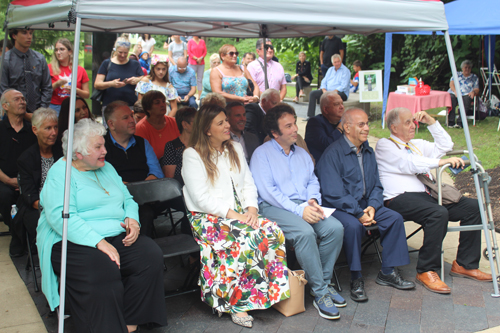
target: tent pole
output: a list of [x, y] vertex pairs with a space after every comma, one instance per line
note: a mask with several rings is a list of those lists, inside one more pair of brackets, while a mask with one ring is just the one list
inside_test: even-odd
[[492, 81], [493, 77], [492, 73], [493, 71], [493, 67], [491, 63], [491, 49], [492, 45], [491, 40], [491, 35], [488, 35], [488, 78], [489, 92], [489, 96], [488, 101], [491, 102], [492, 86]]
[[[473, 175], [478, 201], [483, 230], [489, 255], [489, 260], [493, 281], [494, 293], [491, 297], [500, 297], [495, 266], [492, 253], [491, 241], [489, 237], [488, 224], [485, 213], [483, 198], [481, 194], [481, 190], [478, 175], [478, 170], [476, 166], [476, 162], [474, 156], [473, 148], [471, 140], [463, 101], [461, 93], [457, 93], [456, 96], [459, 104], [460, 114], [462, 121], [465, 138], [471, 167], [471, 171]], [[457, 92], [461, 92], [460, 82], [459, 81], [451, 42], [449, 32], [445, 30], [445, 40], [452, 73]], [[444, 267], [441, 268], [443, 271]]]
[[67, 155], [65, 178], [64, 201], [62, 216], [63, 216], [63, 222], [62, 243], [60, 284], [60, 291], [58, 331], [60, 333], [64, 333], [64, 321], [66, 274], [67, 250], [67, 244], [68, 222], [69, 214], [70, 192], [72, 160], [71, 161], [73, 142], [74, 122], [75, 112], [76, 92], [77, 82], [79, 46], [80, 42], [81, 18], [77, 16], [76, 21], [73, 54], [72, 75], [71, 88], [68, 133]]
[[385, 45], [384, 68], [384, 80], [383, 103], [381, 116], [382, 124], [382, 128], [385, 129], [385, 117], [388, 98], [390, 81], [391, 64], [392, 58], [392, 41], [393, 33], [385, 33]]

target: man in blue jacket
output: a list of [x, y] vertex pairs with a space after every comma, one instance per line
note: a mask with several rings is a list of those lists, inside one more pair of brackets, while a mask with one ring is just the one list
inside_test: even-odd
[[403, 217], [398, 213], [383, 206], [383, 190], [380, 180], [374, 152], [367, 142], [369, 130], [367, 113], [360, 109], [352, 109], [345, 112], [341, 121], [344, 128], [344, 135], [333, 143], [327, 148], [317, 166], [317, 174], [320, 180], [320, 186], [324, 205], [338, 209], [331, 215], [340, 220], [344, 227], [344, 248], [351, 273], [351, 298], [355, 301], [366, 301], [368, 298], [364, 289], [364, 282], [361, 272], [361, 240], [368, 226], [378, 225], [381, 237], [381, 243], [383, 247], [382, 260], [382, 267], [377, 277], [376, 282], [381, 285], [391, 286], [398, 289], [411, 289], [415, 287], [414, 283], [404, 279], [395, 267], [406, 265], [410, 262], [408, 252]]

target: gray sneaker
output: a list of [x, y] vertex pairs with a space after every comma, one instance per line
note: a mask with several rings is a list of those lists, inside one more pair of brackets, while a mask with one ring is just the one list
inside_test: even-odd
[[[341, 308], [346, 307], [347, 304], [344, 298], [339, 294], [338, 293], [333, 284], [329, 284], [327, 288], [329, 294], [332, 300], [337, 308]], [[310, 289], [310, 295], [314, 297], [315, 297], [315, 295], [312, 289]]]

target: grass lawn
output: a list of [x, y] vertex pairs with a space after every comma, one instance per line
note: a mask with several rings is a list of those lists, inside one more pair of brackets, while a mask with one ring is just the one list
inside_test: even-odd
[[[499, 119], [498, 117], [489, 117], [481, 121], [476, 121], [476, 126], [472, 126], [472, 121], [468, 122], [474, 153], [478, 158], [485, 169], [490, 169], [500, 165], [500, 134], [497, 130]], [[381, 103], [371, 103], [372, 110], [370, 117], [370, 135], [380, 138], [389, 137], [390, 133], [387, 128], [382, 129], [380, 111], [381, 113]], [[454, 143], [454, 150], [467, 149], [465, 137], [463, 129], [447, 128], [445, 125], [445, 117], [437, 117], [440, 123], [450, 135]], [[426, 128], [428, 126], [422, 124], [414, 138], [433, 141], [431, 134]], [[427, 110], [429, 114], [435, 114], [443, 108]]]

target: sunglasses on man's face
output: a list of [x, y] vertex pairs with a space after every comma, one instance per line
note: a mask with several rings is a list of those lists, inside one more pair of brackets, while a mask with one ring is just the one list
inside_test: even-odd
[[232, 51], [230, 52], [227, 53], [227, 55], [231, 56], [229, 57], [239, 56], [239, 52], [237, 50], [236, 52]]

